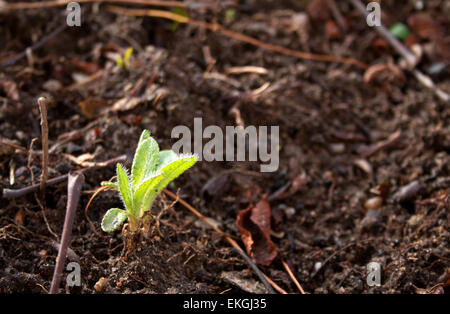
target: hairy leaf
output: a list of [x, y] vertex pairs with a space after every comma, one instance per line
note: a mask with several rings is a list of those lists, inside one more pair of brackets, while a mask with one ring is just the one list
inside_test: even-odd
[[179, 157], [174, 151], [170, 150], [164, 150], [159, 152], [158, 160], [158, 164], [157, 169], [158, 171], [167, 165], [174, 161], [178, 159]]
[[133, 201], [132, 192], [127, 174], [126, 173], [121, 164], [117, 164], [117, 175], [119, 191], [127, 211], [131, 212], [133, 208]]
[[161, 173], [156, 173], [144, 181], [137, 189], [134, 195], [134, 205], [138, 213], [135, 214], [136, 217], [141, 217], [145, 211], [149, 210], [154, 199], [156, 195], [155, 191], [155, 187], [165, 176]]
[[117, 230], [127, 218], [127, 214], [124, 210], [117, 208], [112, 208], [107, 211], [102, 220], [101, 227], [103, 231], [107, 232], [111, 232]]
[[153, 138], [149, 137], [148, 131], [144, 131], [141, 136], [133, 161], [131, 173], [131, 177], [133, 189], [135, 189], [139, 186], [143, 179], [151, 173], [155, 171], [156, 165], [158, 161], [158, 156], [159, 148], [157, 142]]
[[197, 160], [197, 157], [193, 155], [179, 155], [178, 159], [174, 160], [167, 164], [164, 164], [157, 170], [163, 173], [164, 177], [158, 184], [155, 188], [155, 194], [159, 193], [163, 189], [172, 181], [193, 165], [194, 165]]

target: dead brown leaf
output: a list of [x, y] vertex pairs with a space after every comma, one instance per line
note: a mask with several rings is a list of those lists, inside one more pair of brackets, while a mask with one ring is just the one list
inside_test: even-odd
[[266, 199], [261, 199], [255, 206], [247, 208], [239, 213], [237, 219], [237, 224], [248, 255], [251, 257], [256, 264], [267, 266], [270, 265], [277, 255], [277, 250], [275, 245], [270, 238], [270, 232], [271, 210], [270, 205]]
[[103, 109], [109, 106], [109, 102], [105, 100], [101, 99], [87, 98], [78, 104], [84, 116], [85, 116], [90, 119], [95, 117], [99, 115], [102, 110]]
[[388, 62], [387, 64], [376, 64], [371, 66], [365, 71], [364, 76], [364, 81], [367, 85], [375, 81], [380, 82], [394, 82], [398, 84], [398, 85], [402, 85], [406, 83], [406, 78], [404, 74], [401, 69], [397, 66]]

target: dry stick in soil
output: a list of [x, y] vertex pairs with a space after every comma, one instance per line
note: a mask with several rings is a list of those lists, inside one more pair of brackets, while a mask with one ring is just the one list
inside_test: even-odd
[[66, 257], [67, 251], [70, 241], [73, 223], [80, 196], [81, 190], [84, 180], [84, 175], [80, 172], [76, 172], [74, 173], [69, 173], [68, 178], [68, 196], [66, 213], [62, 235], [61, 240], [60, 248], [57, 256], [56, 263], [55, 271], [54, 272], [50, 290], [49, 294], [53, 294], [57, 293], [60, 283], [63, 269]]
[[233, 247], [233, 251], [234, 251], [240, 255], [242, 255], [241, 256], [255, 272], [259, 278], [263, 283], [267, 290], [271, 294], [275, 294], [275, 292], [272, 288], [269, 283], [264, 276], [264, 275], [258, 268], [244, 252]]
[[[192, 4], [181, 1], [150, 0], [78, 0], [75, 2], [82, 3], [113, 3], [132, 4], [139, 5], [156, 6], [167, 7], [190, 8], [201, 8], [201, 9], [209, 7], [213, 8], [220, 7], [226, 7], [236, 5], [235, 1], [222, 1], [222, 3], [218, 3], [215, 1], [211, 1], [204, 3], [192, 3]], [[37, 9], [44, 8], [61, 6], [65, 6], [74, 0], [56, 0], [52, 1], [33, 2], [31, 3], [26, 2], [12, 3], [6, 3], [0, 4], [0, 9], [8, 9], [12, 10], [25, 9]]]
[[294, 282], [301, 294], [305, 294], [305, 292], [300, 284], [294, 275], [288, 264], [283, 260], [282, 259], [282, 263], [288, 274], [293, 282]]
[[[175, 194], [164, 188], [163, 192], [167, 195], [173, 199], [177, 199], [183, 206], [189, 210], [198, 217], [210, 227], [215, 231], [221, 235], [237, 250], [241, 252], [246, 255], [246, 254], [239, 245], [238, 243], [216, 226], [209, 221], [204, 215], [199, 212], [188, 203], [179, 197]], [[287, 294], [287, 292], [270, 279], [268, 276], [261, 272], [265, 279], [271, 284], [274, 289], [283, 294]]]
[[[405, 59], [407, 63], [409, 68], [412, 72], [416, 78], [421, 84], [430, 89], [442, 100], [446, 102], [450, 102], [450, 95], [437, 87], [431, 79], [420, 71], [414, 68], [417, 64], [419, 60], [417, 58], [411, 51], [398, 40], [381, 24], [380, 26], [375, 26], [375, 30], [388, 41], [399, 54]], [[360, 0], [350, 0], [360, 13], [367, 18], [368, 14], [369, 14], [365, 7]]]
[[44, 201], [45, 197], [45, 187], [48, 176], [48, 130], [47, 109], [48, 101], [45, 97], [41, 97], [37, 100], [39, 107], [41, 115], [41, 121], [42, 155], [42, 170], [40, 188], [41, 197]]
[[[17, 189], [3, 189], [2, 196], [6, 199], [17, 198], [28, 194], [35, 191], [40, 188], [40, 184], [34, 184], [25, 188]], [[86, 168], [78, 170], [78, 172], [84, 173], [87, 171], [95, 169], [113, 164], [126, 162], [127, 158], [126, 154], [121, 156], [111, 159], [101, 163], [101, 166]], [[46, 181], [47, 186], [55, 184], [64, 181], [68, 178], [68, 174], [64, 174], [66, 175], [59, 176]]]
[[367, 64], [353, 58], [345, 58], [328, 55], [315, 54], [293, 50], [291, 49], [276, 45], [267, 43], [241, 33], [229, 30], [217, 23], [211, 23], [195, 20], [167, 11], [162, 10], [128, 9], [122, 7], [109, 5], [105, 8], [112, 13], [133, 16], [145, 16], [168, 19], [179, 23], [192, 25], [207, 29], [213, 32], [217, 32], [227, 37], [256, 46], [263, 49], [280, 53], [286, 55], [302, 59], [326, 62], [334, 62], [354, 65], [363, 68], [368, 68]]
[[[40, 48], [41, 47], [50, 40], [55, 37], [62, 32], [68, 27], [67, 23], [64, 23], [58, 27], [50, 33], [45, 36], [40, 40], [36, 43], [30, 47], [26, 48], [24, 51], [0, 64], [0, 68], [5, 68], [14, 64], [21, 59], [26, 57], [28, 52], [32, 52]], [[2, 7], [0, 4], [0, 9], [1, 11]]]

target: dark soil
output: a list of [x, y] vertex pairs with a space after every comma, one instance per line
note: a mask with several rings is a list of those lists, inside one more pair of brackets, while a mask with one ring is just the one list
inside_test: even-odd
[[[225, 232], [240, 240], [235, 218], [240, 211], [268, 196], [272, 211], [272, 238], [278, 249], [278, 258], [269, 266], [259, 268], [289, 293], [299, 292], [282, 267], [282, 259], [288, 263], [305, 291], [312, 293], [448, 293], [450, 219], [450, 106], [436, 97], [407, 72], [403, 84], [400, 79], [363, 82], [364, 70], [350, 65], [302, 60], [265, 50], [189, 25], [175, 25], [167, 20], [121, 16], [106, 12], [103, 6], [85, 5], [81, 28], [70, 27], [34, 52], [32, 65], [26, 58], [0, 70], [0, 138], [28, 149], [34, 137], [33, 156], [0, 144], [0, 188], [22, 188], [40, 180], [40, 117], [36, 99], [43, 95], [54, 99], [48, 110], [50, 147], [59, 143], [50, 154], [50, 178], [81, 167], [64, 156], [91, 153], [100, 162], [126, 153], [132, 156], [142, 129], [149, 129], [161, 148], [168, 149], [176, 140], [170, 138], [173, 127], [183, 125], [193, 128], [194, 117], [203, 117], [203, 127], [237, 125], [234, 108], [239, 111], [244, 125], [280, 126], [280, 168], [275, 173], [260, 173], [257, 162], [200, 162], [168, 187], [217, 224]], [[170, 205], [172, 200], [161, 197], [152, 210], [156, 216], [162, 210], [159, 231], [154, 223], [149, 234], [138, 239], [135, 252], [126, 252], [121, 232], [106, 234], [100, 230], [101, 217], [110, 207], [122, 207], [119, 196], [113, 191], [102, 192], [93, 202], [88, 213], [95, 227], [94, 231], [84, 215], [84, 209], [94, 190], [114, 176], [114, 166], [88, 171], [73, 229], [71, 247], [81, 266], [82, 287], [64, 288], [69, 293], [97, 293], [94, 286], [102, 276], [108, 280], [101, 293], [205, 293], [242, 292], [241, 288], [224, 279], [225, 272], [237, 271], [246, 280], [257, 279], [245, 262], [220, 235], [210, 230], [180, 204]], [[61, 183], [47, 188], [44, 209], [40, 206], [39, 193], [11, 200], [0, 197], [0, 293], [45, 293], [49, 289], [57, 253], [49, 240], [59, 241], [65, 214], [67, 186]], [[368, 64], [395, 62], [399, 57], [391, 50], [380, 54], [371, 49], [375, 34], [349, 4], [337, 2], [351, 28], [340, 40], [326, 37], [324, 22], [311, 20], [312, 28], [305, 34], [289, 27], [294, 15], [304, 11], [309, 1], [241, 1], [232, 20], [226, 18], [226, 9], [191, 11], [190, 17], [200, 20], [216, 21], [228, 28], [264, 41], [298, 50], [352, 57]], [[65, 7], [0, 13], [0, 63], [10, 59], [65, 22]], [[419, 66], [424, 72], [437, 62], [448, 65], [432, 79], [441, 88], [450, 93], [450, 62], [437, 48], [437, 53], [426, 54]], [[388, 21], [406, 21], [415, 11], [409, 1], [382, 1], [382, 7]], [[446, 31], [450, 25], [448, 1], [430, 1], [424, 11], [433, 13]], [[368, 287], [366, 265], [373, 261], [381, 263], [382, 281], [380, 287]], [[130, 69], [119, 69], [109, 53], [122, 53], [130, 46], [134, 48]], [[143, 97], [138, 105], [128, 110], [104, 110], [123, 97]], [[77, 88], [66, 88], [75, 83], [74, 72], [88, 76], [101, 69], [105, 71], [101, 78]], [[226, 74], [229, 67], [248, 65], [267, 68], [267, 74]], [[396, 132], [401, 133], [393, 144], [366, 156], [367, 150]], [[294, 181], [300, 184], [288, 197], [277, 192]], [[420, 188], [401, 196], [399, 190], [415, 181]], [[250, 93], [268, 81], [269, 89], [251, 98]], [[60, 136], [79, 129], [78, 136], [64, 143]], [[209, 64], [203, 54], [208, 48], [216, 64]], [[379, 206], [366, 205], [378, 194], [382, 201]], [[434, 41], [416, 40], [424, 47], [433, 48]]]

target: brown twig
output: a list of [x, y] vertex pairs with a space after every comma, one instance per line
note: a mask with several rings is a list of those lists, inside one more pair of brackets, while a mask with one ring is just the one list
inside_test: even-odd
[[89, 200], [86, 206], [85, 205], [84, 214], [86, 219], [90, 225], [92, 230], [98, 235], [98, 233], [93, 222], [90, 219], [88, 213], [88, 209], [89, 209], [92, 202], [96, 197], [97, 195], [103, 191], [107, 190], [110, 187], [104, 186], [102, 186], [96, 190]]
[[345, 21], [342, 15], [337, 6], [336, 2], [333, 0], [327, 0], [327, 4], [330, 9], [331, 13], [332, 13], [335, 20], [339, 27], [344, 33], [347, 32], [347, 26]]
[[301, 294], [305, 294], [305, 292], [300, 284], [292, 272], [288, 264], [283, 260], [282, 263], [288, 274], [293, 282], [294, 282]]
[[375, 154], [381, 150], [391, 147], [397, 144], [400, 139], [402, 134], [400, 130], [398, 130], [390, 135], [386, 140], [383, 140], [367, 147], [361, 154], [361, 157], [365, 159]]
[[241, 33], [229, 30], [217, 23], [210, 23], [196, 20], [164, 10], [128, 9], [122, 7], [109, 5], [105, 8], [111, 12], [117, 14], [121, 14], [129, 16], [145, 16], [168, 19], [183, 24], [188, 24], [207, 29], [213, 32], [217, 32], [227, 37], [253, 45], [263, 49], [302, 59], [326, 62], [334, 62], [354, 65], [363, 68], [369, 67], [364, 63], [353, 58], [345, 58], [328, 55], [315, 54], [293, 50], [291, 49], [276, 45], [267, 43]]
[[[21, 59], [26, 57], [28, 52], [32, 52], [38, 49], [43, 46], [43, 45], [63, 31], [68, 27], [67, 23], [64, 23], [58, 27], [54, 30], [45, 36], [40, 40], [32, 46], [28, 47], [23, 51], [17, 55], [5, 61], [0, 64], [0, 68], [5, 68], [14, 64]], [[28, 3], [31, 4], [39, 4], [39, 2], [35, 2], [33, 3]], [[4, 8], [0, 4], [0, 9]]]
[[[236, 5], [236, 1], [224, 1], [194, 2], [196, 1], [188, 2], [179, 1], [157, 0], [77, 0], [78, 3], [116, 3], [140, 5], [153, 6], [186, 8], [190, 9], [219, 8], [229, 7]], [[65, 6], [74, 0], [52, 0], [50, 1], [33, 2], [3, 3], [0, 4], [0, 9], [18, 10], [21, 9], [37, 9], [62, 6]]]
[[48, 176], [48, 130], [47, 109], [48, 101], [45, 97], [41, 97], [37, 100], [41, 115], [41, 127], [42, 149], [42, 170], [40, 188], [41, 196], [44, 201], [45, 190], [45, 186]]
[[25, 148], [19, 145], [12, 143], [7, 140], [3, 139], [0, 139], [0, 145], [3, 145], [11, 147], [17, 150], [19, 150], [27, 154], [29, 153], [28, 149]]
[[[4, 189], [2, 194], [3, 198], [7, 199], [16, 198], [26, 195], [39, 189], [40, 184], [34, 184], [25, 188], [17, 189]], [[127, 159], [126, 155], [121, 155], [121, 156], [105, 161], [103, 165], [105, 166], [116, 163], [125, 162]], [[47, 186], [55, 184], [64, 181], [68, 178], [68, 174], [66, 174], [61, 176], [50, 179], [46, 182]], [[94, 167], [81, 169], [78, 171], [84, 174], [87, 171], [99, 168], [100, 167]]]
[[[186, 8], [187, 4], [181, 1], [147, 0], [78, 0], [75, 2], [82, 3], [112, 3], [133, 4], [153, 6], [176, 7]], [[52, 7], [65, 6], [74, 0], [54, 0], [52, 1], [28, 2], [8, 3], [4, 3], [0, 4], [0, 8], [9, 10], [30, 9], [36, 9], [47, 8]]]
[[62, 273], [71, 236], [73, 223], [80, 196], [81, 190], [84, 180], [84, 175], [80, 172], [77, 172], [68, 174], [68, 196], [66, 213], [62, 235], [61, 239], [60, 248], [57, 256], [55, 269], [50, 289], [49, 294], [53, 294], [57, 293], [60, 283], [62, 277]]
[[233, 251], [237, 252], [248, 264], [254, 271], [259, 278], [263, 283], [267, 290], [270, 294], [275, 294], [275, 292], [267, 280], [264, 276], [264, 275], [259, 269], [247, 255], [242, 252], [244, 251], [233, 248]]
[[[177, 196], [177, 195], [166, 189], [162, 191], [167, 195], [173, 199], [178, 198], [179, 203], [181, 204], [204, 222], [215, 231], [223, 236], [224, 236], [225, 240], [231, 244], [231, 246], [238, 250], [244, 254], [246, 254], [235, 240], [225, 233], [220, 229], [209, 221], [204, 215], [199, 212], [188, 203], [182, 199]], [[271, 280], [268, 276], [261, 272], [266, 280], [271, 284], [274, 289], [283, 294], [287, 294], [287, 292]]]

